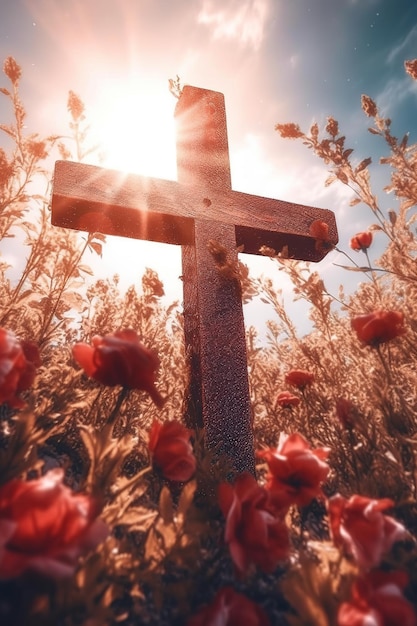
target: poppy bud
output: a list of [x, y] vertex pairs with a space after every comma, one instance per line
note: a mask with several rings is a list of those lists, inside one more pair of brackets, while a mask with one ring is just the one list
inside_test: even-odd
[[357, 251], [364, 251], [369, 248], [372, 242], [373, 238], [372, 232], [368, 231], [364, 231], [366, 232], [361, 232], [356, 234], [350, 241], [350, 249]]

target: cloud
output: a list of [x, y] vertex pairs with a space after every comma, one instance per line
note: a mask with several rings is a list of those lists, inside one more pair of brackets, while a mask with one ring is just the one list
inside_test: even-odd
[[417, 25], [414, 25], [405, 37], [406, 38], [402, 38], [400, 43], [389, 52], [387, 59], [388, 64], [392, 63], [397, 56], [405, 51], [412, 43], [414, 48], [417, 41]]
[[204, 0], [202, 8], [197, 18], [198, 23], [210, 27], [213, 39], [222, 39], [235, 40], [246, 46], [250, 47], [255, 51], [259, 49], [263, 40], [266, 21], [269, 11], [269, 0], [230, 0], [228, 4], [224, 3], [220, 9], [214, 2], [208, 0]]
[[298, 67], [300, 60], [300, 55], [296, 53], [292, 55], [291, 56], [289, 60], [290, 66], [292, 69], [296, 69]]
[[376, 99], [379, 108], [383, 115], [392, 117], [397, 107], [403, 103], [410, 95], [415, 95], [417, 92], [417, 84], [406, 75], [402, 78], [390, 79], [386, 84], [383, 90], [377, 95]]
[[355, 5], [360, 4], [361, 6], [366, 5], [373, 6], [381, 2], [381, 0], [348, 0], [348, 4], [353, 5]]

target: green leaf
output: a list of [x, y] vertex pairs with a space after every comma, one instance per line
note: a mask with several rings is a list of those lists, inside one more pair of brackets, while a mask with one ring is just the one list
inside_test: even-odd
[[178, 514], [185, 516], [193, 500], [197, 485], [197, 481], [193, 480], [186, 484], [182, 491], [180, 496], [177, 510]]
[[83, 272], [91, 276], [94, 276], [94, 273], [91, 268], [87, 265], [82, 264], [78, 264], [77, 269], [81, 272]]
[[102, 246], [100, 243], [94, 242], [90, 242], [89, 247], [93, 249], [101, 258], [102, 255]]
[[292, 626], [333, 626], [335, 614], [335, 605], [334, 590], [331, 576], [321, 568], [321, 564], [309, 559], [301, 553], [299, 564], [283, 578], [281, 585], [285, 596], [295, 611], [296, 615], [287, 615], [288, 621]]
[[372, 160], [371, 158], [366, 158], [362, 160], [356, 168], [354, 173], [358, 173], [364, 170], [365, 169], [371, 164]]
[[332, 264], [343, 269], [356, 272], [364, 272], [375, 271], [371, 268], [367, 266], [347, 266], [335, 263]]
[[152, 510], [148, 507], [142, 506], [135, 506], [129, 508], [117, 521], [117, 523], [129, 526], [129, 531], [139, 531], [143, 532], [148, 530], [157, 515], [157, 511]]
[[331, 185], [336, 179], [337, 181], [337, 176], [333, 175], [331, 175], [326, 179], [325, 183], [325, 187], [327, 187]]
[[168, 488], [164, 486], [161, 491], [159, 502], [159, 512], [165, 524], [171, 524], [174, 518], [174, 511], [172, 499], [171, 494]]

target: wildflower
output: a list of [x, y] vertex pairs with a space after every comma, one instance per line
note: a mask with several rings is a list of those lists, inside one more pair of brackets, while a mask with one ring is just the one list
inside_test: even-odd
[[417, 616], [411, 603], [404, 597], [403, 592], [408, 582], [407, 572], [398, 570], [390, 571], [384, 571], [374, 570], [365, 577], [360, 578], [354, 582], [350, 601], [342, 603], [339, 609], [337, 619], [337, 626], [365, 626], [366, 624], [390, 626], [417, 626]]
[[373, 238], [372, 232], [368, 231], [364, 231], [366, 232], [361, 232], [356, 234], [350, 241], [350, 246], [352, 250], [359, 251], [364, 251], [369, 248], [372, 242]]
[[70, 89], [68, 97], [67, 107], [74, 121], [75, 122], [79, 122], [84, 119], [84, 112], [85, 106], [80, 97], [71, 90]]
[[329, 246], [328, 240], [329, 236], [329, 227], [327, 223], [320, 220], [316, 220], [312, 222], [309, 228], [309, 232], [315, 239], [315, 248], [318, 252], [322, 252], [324, 248], [328, 248]]
[[231, 557], [238, 570], [245, 574], [252, 563], [256, 565], [263, 571], [269, 573], [275, 569], [279, 561], [286, 559], [288, 555], [289, 547], [288, 531], [282, 518], [281, 512], [277, 510], [273, 503], [269, 493], [264, 487], [259, 486], [254, 477], [247, 473], [243, 473], [238, 476], [233, 486], [229, 483], [220, 483], [218, 495], [220, 507], [226, 519], [225, 540], [229, 547]]
[[408, 533], [402, 525], [391, 517], [384, 514], [384, 511], [392, 507], [394, 503], [389, 499], [376, 500], [357, 495], [352, 496], [348, 501], [338, 493], [328, 500], [328, 511], [331, 534], [336, 545], [345, 549], [347, 553], [353, 557], [360, 568], [369, 569], [379, 566], [383, 557], [390, 549], [394, 543], [407, 537]]
[[298, 388], [302, 390], [307, 386], [311, 385], [315, 378], [314, 374], [304, 370], [292, 370], [286, 374], [285, 378], [285, 382]]
[[310, 234], [316, 239], [322, 241], [327, 241], [329, 234], [329, 227], [327, 223], [320, 220], [316, 220], [312, 222], [309, 228]]
[[292, 123], [287, 123], [285, 124], [276, 124], [275, 128], [280, 134], [282, 138], [286, 138], [295, 139], [300, 138], [304, 136], [303, 132], [300, 129], [299, 125]]
[[36, 372], [36, 368], [40, 366], [40, 359], [38, 347], [35, 343], [27, 341], [19, 341], [13, 332], [0, 327], [0, 404], [6, 403], [13, 408], [20, 408], [24, 406], [24, 402], [18, 397], [19, 393], [30, 388], [34, 381]]
[[356, 332], [360, 341], [367, 345], [377, 346], [400, 336], [406, 332], [404, 325], [404, 316], [402, 312], [396, 311], [390, 311], [378, 310], [371, 313], [353, 318], [351, 322], [352, 327]]
[[408, 74], [415, 80], [417, 80], [417, 59], [412, 59], [414, 60], [406, 60], [404, 63], [405, 69]]
[[142, 277], [142, 285], [143, 291], [145, 296], [156, 297], [161, 297], [165, 295], [163, 283], [159, 279], [157, 272], [147, 267], [144, 274]]
[[154, 419], [149, 435], [149, 448], [155, 465], [160, 468], [165, 478], [173, 481], [184, 482], [189, 480], [195, 472], [196, 466], [196, 461], [190, 441], [191, 431], [184, 426], [179, 422], [174, 420], [162, 423]]
[[25, 481], [16, 479], [0, 486], [0, 579], [9, 579], [17, 577], [27, 571], [34, 571], [52, 578], [70, 576], [74, 573], [79, 557], [97, 546], [108, 534], [107, 526], [97, 518], [99, 510], [96, 502], [87, 495], [75, 494], [63, 484], [63, 469], [53, 469], [37, 480]]
[[204, 607], [194, 616], [187, 621], [187, 626], [241, 626], [245, 624], [249, 626], [270, 626], [270, 621], [263, 609], [258, 605], [254, 603], [245, 596], [237, 592], [231, 587], [224, 587], [218, 591], [211, 604]]
[[2, 148], [0, 148], [0, 189], [6, 186], [13, 175], [15, 171], [15, 166], [13, 162], [9, 162], [6, 154]]
[[327, 119], [326, 132], [330, 135], [334, 137], [337, 136], [339, 132], [339, 128], [338, 123], [333, 117], [329, 116]]
[[159, 359], [155, 352], [145, 347], [139, 340], [137, 333], [133, 330], [126, 329], [102, 337], [98, 336], [93, 337], [91, 346], [84, 343], [78, 343], [74, 345], [72, 350], [74, 359], [84, 370], [88, 376], [107, 386], [113, 386], [120, 385], [127, 389], [145, 390], [159, 408], [165, 403], [162, 397], [155, 387], [156, 374], [159, 367]]
[[370, 97], [364, 94], [362, 94], [361, 99], [361, 103], [362, 109], [367, 116], [370, 117], [376, 117], [377, 113], [378, 113], [376, 104], [375, 103]]
[[3, 70], [6, 75], [13, 84], [16, 84], [19, 80], [21, 76], [22, 72], [20, 67], [12, 56], [8, 56], [4, 62], [3, 66]]
[[293, 504], [303, 506], [309, 504], [313, 498], [321, 493], [321, 485], [328, 475], [329, 467], [325, 461], [330, 453], [328, 448], [319, 448], [311, 450], [306, 440], [298, 433], [288, 435], [281, 434], [277, 448], [258, 451], [257, 455], [267, 461], [269, 472], [267, 476], [267, 489], [271, 492], [275, 504], [282, 509], [286, 509]]
[[299, 397], [294, 395], [288, 391], [283, 391], [278, 394], [275, 401], [275, 405], [278, 405], [284, 408], [289, 408], [293, 406], [298, 406], [301, 401]]
[[47, 158], [48, 154], [46, 147], [46, 141], [36, 141], [31, 139], [26, 142], [26, 146], [29, 154], [37, 159], [43, 159]]

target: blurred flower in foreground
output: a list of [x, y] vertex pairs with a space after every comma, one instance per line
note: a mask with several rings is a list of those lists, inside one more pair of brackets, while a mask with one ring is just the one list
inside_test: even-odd
[[78, 343], [74, 345], [72, 350], [74, 359], [84, 370], [88, 376], [107, 386], [113, 386], [120, 385], [127, 389], [136, 389], [148, 392], [155, 404], [161, 408], [165, 401], [155, 387], [156, 376], [159, 366], [159, 359], [155, 352], [147, 348], [140, 342], [137, 334], [134, 330], [126, 329], [102, 337], [98, 336], [93, 337], [91, 346], [84, 343]]
[[394, 504], [392, 500], [386, 499], [377, 500], [357, 495], [352, 496], [348, 501], [338, 493], [328, 500], [328, 511], [331, 534], [335, 545], [342, 547], [353, 557], [360, 568], [369, 569], [379, 566], [383, 557], [391, 548], [395, 542], [409, 537], [407, 530], [393, 518], [384, 514], [385, 510], [392, 508]]
[[220, 483], [218, 494], [220, 507], [226, 520], [225, 533], [225, 540], [228, 545], [231, 557], [238, 570], [242, 573], [246, 573], [252, 563], [256, 565], [263, 571], [269, 573], [275, 569], [279, 562], [287, 558], [289, 551], [289, 542], [288, 531], [281, 514], [273, 504], [268, 491], [259, 485], [254, 477], [246, 472], [238, 476], [234, 484], [226, 483]]
[[275, 406], [279, 405], [284, 408], [289, 408], [293, 406], [298, 406], [302, 400], [297, 396], [293, 395], [290, 391], [281, 391], [277, 396], [275, 402]]
[[372, 243], [373, 237], [372, 232], [368, 231], [364, 231], [356, 234], [355, 236], [351, 238], [350, 243], [350, 249], [357, 251], [364, 251], [369, 248]]
[[267, 477], [267, 488], [271, 493], [276, 505], [283, 508], [287, 508], [293, 504], [303, 506], [309, 504], [313, 498], [321, 493], [321, 485], [328, 475], [329, 467], [325, 461], [329, 453], [329, 449], [325, 448], [310, 449], [308, 442], [298, 432], [290, 435], [281, 434], [277, 449], [270, 448], [256, 452], [258, 456], [266, 460], [269, 470]]
[[35, 343], [26, 341], [19, 341], [13, 332], [0, 327], [0, 404], [7, 403], [13, 408], [20, 408], [24, 406], [24, 402], [18, 397], [19, 393], [30, 388], [34, 381], [36, 372], [36, 368], [40, 366], [40, 359], [38, 347]]
[[366, 344], [374, 347], [398, 337], [406, 332], [404, 325], [404, 316], [402, 312], [396, 311], [390, 311], [378, 310], [371, 313], [353, 318], [351, 321], [351, 327], [355, 330], [360, 341]]
[[314, 381], [315, 377], [314, 374], [304, 370], [292, 370], [285, 375], [285, 382], [298, 388], [303, 390], [307, 386], [311, 385]]
[[37, 480], [24, 481], [16, 479], [0, 486], [0, 579], [7, 579], [16, 577], [27, 571], [35, 571], [49, 577], [67, 577], [74, 573], [79, 557], [93, 549], [108, 536], [108, 527], [98, 518], [99, 508], [96, 502], [87, 495], [75, 494], [63, 484], [64, 471], [60, 469], [53, 469]]
[[374, 570], [365, 577], [360, 578], [354, 582], [350, 601], [342, 603], [338, 611], [337, 626], [395, 626], [417, 626], [417, 615], [412, 605], [403, 595], [403, 591], [408, 582], [407, 572], [401, 571], [380, 571]]
[[230, 587], [224, 587], [218, 591], [213, 601], [210, 605], [204, 607], [194, 616], [186, 622], [188, 626], [270, 626], [270, 621], [262, 608], [250, 600], [245, 596], [235, 591]]
[[338, 398], [336, 402], [336, 414], [343, 428], [351, 429], [355, 426], [356, 408], [354, 404], [349, 399], [343, 398]]
[[177, 421], [169, 421], [162, 423], [154, 419], [149, 435], [149, 449], [153, 459], [154, 464], [161, 470], [165, 478], [173, 481], [184, 482], [189, 480], [194, 474], [196, 467], [196, 461], [190, 441], [191, 431]]

